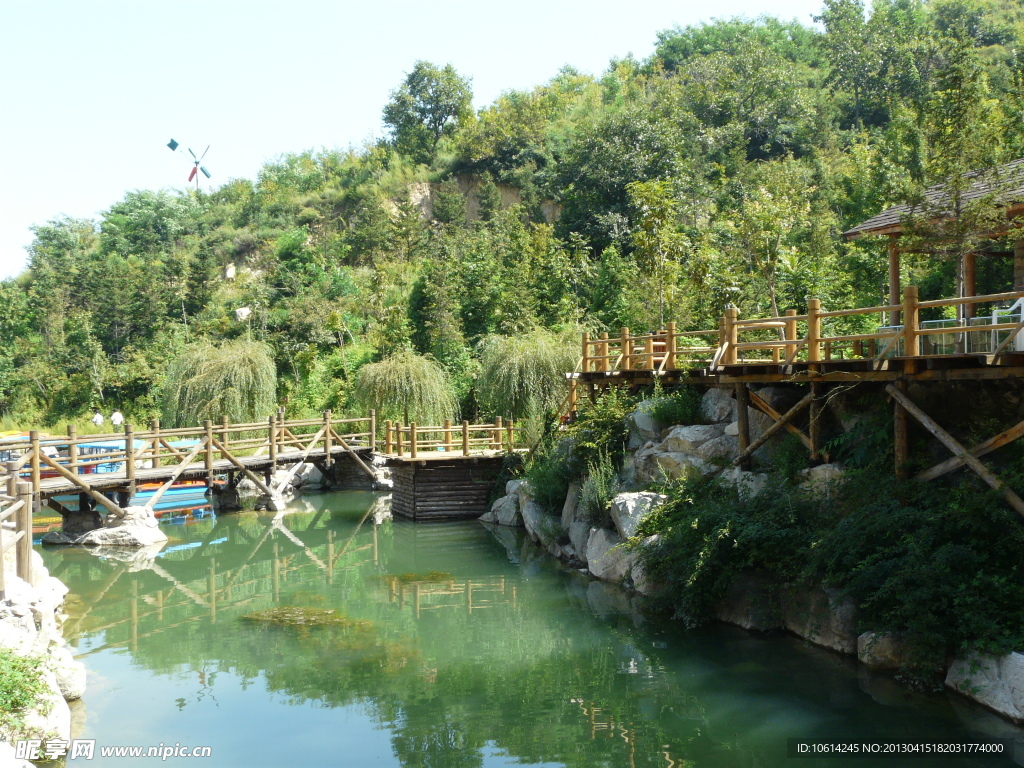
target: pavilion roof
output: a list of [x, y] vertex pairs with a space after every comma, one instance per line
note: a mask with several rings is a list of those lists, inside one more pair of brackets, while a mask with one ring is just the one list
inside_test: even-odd
[[[989, 170], [972, 172], [966, 177], [973, 180], [962, 194], [962, 200], [967, 203], [997, 192], [1000, 205], [1008, 208], [1024, 201], [1024, 157]], [[903, 223], [906, 217], [922, 207], [932, 210], [941, 210], [949, 197], [948, 186], [944, 183], [927, 188], [923, 194], [924, 202], [916, 205], [904, 204], [892, 206], [843, 233], [850, 240], [863, 235], [900, 234], [903, 230]]]

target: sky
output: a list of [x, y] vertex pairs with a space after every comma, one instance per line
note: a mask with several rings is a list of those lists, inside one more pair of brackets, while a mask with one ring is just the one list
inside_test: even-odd
[[[0, 0], [0, 143], [4, 151], [0, 192], [0, 280], [24, 270], [33, 227], [64, 216], [94, 219], [133, 189], [185, 188], [192, 164], [184, 149], [209, 150], [203, 163], [213, 176], [202, 184], [208, 190], [235, 178], [254, 178], [263, 164], [289, 152], [357, 147], [384, 135], [381, 110], [417, 60], [451, 65], [471, 80], [477, 109], [489, 104], [504, 91], [529, 88], [548, 81], [565, 65], [598, 76], [614, 58], [650, 56], [659, 31], [718, 18], [774, 16], [810, 24], [822, 0], [718, 0], [712, 3], [624, 0], [475, 2], [420, 1], [360, 2], [293, 0], [282, 2], [207, 0], [203, 2]], [[177, 154], [166, 147], [172, 137], [182, 144]]]

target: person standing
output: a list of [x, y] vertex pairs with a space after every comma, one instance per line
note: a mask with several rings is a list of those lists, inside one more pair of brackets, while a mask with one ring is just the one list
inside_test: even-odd
[[104, 423], [104, 418], [99, 409], [100, 408], [93, 408], [94, 414], [91, 419], [91, 422], [96, 426], [101, 428]]
[[124, 422], [124, 417], [119, 410], [120, 409], [115, 409], [111, 415], [110, 420], [116, 432], [120, 432], [122, 426]]

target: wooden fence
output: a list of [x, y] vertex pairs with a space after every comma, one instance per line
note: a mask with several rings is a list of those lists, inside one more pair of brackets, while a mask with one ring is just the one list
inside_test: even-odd
[[510, 419], [504, 421], [498, 416], [493, 424], [471, 424], [464, 420], [460, 426], [453, 426], [452, 420], [445, 420], [441, 426], [422, 426], [413, 422], [407, 425], [397, 422], [387, 421], [385, 425], [385, 442], [384, 453], [401, 457], [418, 458], [425, 451], [447, 458], [447, 454], [455, 453], [462, 456], [470, 456], [473, 452], [516, 451], [516, 436], [520, 431]]
[[32, 571], [31, 563], [32, 541], [32, 497], [30, 484], [19, 480], [16, 473], [8, 476], [6, 493], [0, 493], [0, 600], [6, 599], [6, 591], [4, 562], [7, 558], [6, 553], [14, 547], [15, 572], [18, 577], [31, 583]]

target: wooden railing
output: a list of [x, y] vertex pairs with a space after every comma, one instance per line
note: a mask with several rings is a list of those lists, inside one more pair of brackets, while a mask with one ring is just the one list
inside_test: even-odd
[[17, 473], [10, 473], [4, 493], [0, 491], [0, 600], [6, 599], [5, 570], [3, 566], [7, 550], [15, 548], [15, 571], [17, 576], [31, 584], [32, 521], [32, 493], [30, 484], [18, 479]]
[[422, 426], [413, 422], [407, 425], [389, 421], [385, 422], [385, 441], [384, 450], [386, 454], [416, 458], [425, 452], [457, 453], [466, 457], [473, 453], [509, 451], [516, 450], [516, 435], [520, 432], [511, 419], [504, 421], [498, 416], [493, 424], [470, 424], [467, 420], [455, 427], [450, 419], [439, 426]]
[[208, 420], [198, 427], [163, 429], [155, 419], [148, 431], [138, 431], [130, 424], [125, 424], [124, 433], [78, 436], [74, 426], [69, 426], [67, 437], [43, 436], [33, 430], [24, 440], [8, 440], [0, 443], [0, 453], [17, 457], [6, 465], [8, 481], [27, 480], [36, 505], [44, 476], [59, 476], [114, 514], [122, 514], [123, 510], [105, 495], [91, 487], [86, 476], [105, 475], [123, 480], [130, 486], [135, 484], [138, 470], [164, 468], [167, 472], [157, 473], [160, 479], [169, 478], [147, 504], [153, 506], [168, 488], [186, 471], [205, 470], [208, 481], [212, 482], [215, 463], [228, 461], [232, 468], [245, 474], [265, 493], [272, 493], [262, 480], [246, 468], [241, 459], [264, 455], [270, 463], [294, 463], [293, 472], [311, 452], [320, 447], [329, 456], [339, 448], [352, 454], [368, 474], [374, 474], [351, 449], [376, 447], [376, 417], [372, 409], [367, 417], [334, 420], [329, 410], [319, 419], [286, 419], [280, 414], [269, 417], [267, 422], [233, 424], [224, 416], [218, 423]]
[[[596, 339], [584, 332], [579, 371], [614, 373], [645, 370], [656, 376], [666, 372], [706, 367], [714, 371], [725, 365], [750, 364], [815, 363], [837, 359], [881, 359], [892, 356], [913, 358], [950, 354], [985, 354], [995, 356], [1015, 350], [1015, 339], [1024, 329], [1024, 314], [1008, 322], [1000, 322], [998, 315], [1007, 311], [999, 306], [1024, 300], [1024, 290], [989, 295], [920, 301], [916, 285], [905, 288], [903, 303], [832, 311], [823, 310], [819, 299], [809, 299], [805, 315], [791, 309], [779, 317], [741, 319], [735, 306], [727, 309], [717, 329], [678, 331], [674, 322], [657, 332], [633, 336], [626, 327], [615, 338], [604, 332]], [[957, 319], [921, 321], [921, 311], [955, 307]], [[890, 312], [902, 316], [902, 325], [884, 325]], [[992, 305], [989, 318], [975, 317], [979, 306]], [[862, 332], [843, 332], [857, 327], [873, 328]], [[947, 343], [936, 343], [942, 337], [953, 339]], [[708, 337], [713, 337], [714, 345], [708, 345]]]

